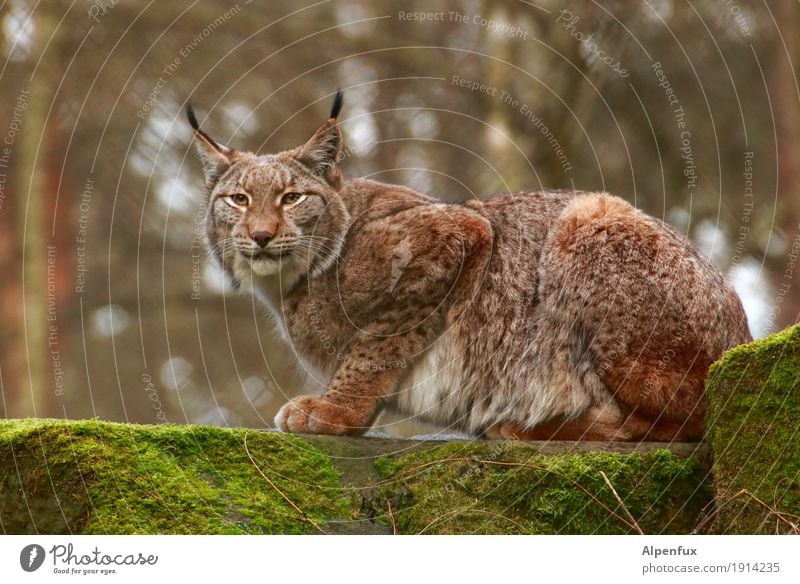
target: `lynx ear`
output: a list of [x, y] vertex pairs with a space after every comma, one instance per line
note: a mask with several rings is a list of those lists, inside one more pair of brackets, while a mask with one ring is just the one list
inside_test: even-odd
[[310, 169], [312, 173], [325, 178], [327, 182], [337, 189], [341, 183], [341, 174], [339, 168], [339, 162], [343, 148], [343, 137], [338, 123], [336, 119], [342, 107], [343, 101], [343, 93], [339, 89], [334, 99], [330, 117], [315, 133], [309, 141], [298, 150], [297, 159]]
[[186, 109], [187, 118], [194, 132], [194, 143], [203, 165], [207, 186], [211, 187], [222, 174], [230, 167], [232, 150], [217, 143], [210, 136], [200, 129], [191, 104], [187, 102]]

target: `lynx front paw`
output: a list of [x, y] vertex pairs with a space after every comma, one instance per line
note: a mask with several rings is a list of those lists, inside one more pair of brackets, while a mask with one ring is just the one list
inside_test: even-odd
[[293, 399], [282, 407], [275, 418], [275, 423], [281, 431], [296, 433], [329, 434], [341, 435], [357, 434], [366, 430], [367, 428], [355, 422], [351, 413], [345, 408], [324, 399], [307, 396], [302, 396]]

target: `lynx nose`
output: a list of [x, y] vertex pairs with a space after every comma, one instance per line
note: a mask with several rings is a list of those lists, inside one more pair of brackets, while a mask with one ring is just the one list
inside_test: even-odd
[[251, 237], [256, 244], [261, 248], [264, 248], [275, 235], [267, 231], [256, 231], [251, 234]]

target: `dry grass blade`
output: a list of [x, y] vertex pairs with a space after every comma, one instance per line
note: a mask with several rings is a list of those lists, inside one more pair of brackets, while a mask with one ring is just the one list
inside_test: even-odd
[[800, 534], [800, 528], [798, 525], [797, 521], [800, 520], [800, 516], [778, 510], [766, 503], [746, 489], [742, 489], [731, 497], [727, 502], [727, 504], [741, 496], [747, 496], [763, 508], [767, 510], [768, 516], [774, 516], [777, 523], [782, 523], [788, 526], [794, 534]]
[[690, 533], [690, 535], [697, 535], [703, 533], [707, 526], [715, 520], [719, 510], [718, 508], [714, 508], [714, 509], [710, 511]]
[[644, 535], [644, 533], [633, 516], [625, 505], [605, 473], [601, 469], [600, 474], [604, 480], [619, 504], [628, 517], [638, 533], [641, 535]]
[[308, 522], [321, 532], [324, 530], [312, 519], [284, 493], [278, 488], [275, 484], [261, 469], [250, 452], [247, 443], [248, 432], [246, 430], [244, 437], [244, 448], [251, 462], [258, 472], [271, 487], [292, 507]]
[[452, 510], [438, 517], [430, 522], [419, 531], [416, 535], [421, 535], [437, 523], [443, 521], [448, 518], [463, 513], [474, 513], [488, 515], [494, 518], [498, 518], [509, 522], [517, 527], [520, 531], [520, 533], [527, 533], [525, 526], [507, 516], [484, 509], [479, 509], [471, 506], [465, 508]]
[[398, 534], [396, 522], [393, 514], [391, 505], [391, 501], [387, 500], [388, 510], [388, 516], [390, 520], [392, 527], [393, 531], [393, 535], [397, 535]]
[[691, 532], [693, 534], [701, 533], [711, 522], [715, 520], [721, 508], [731, 504], [735, 500], [744, 496], [748, 497], [758, 505], [767, 511], [765, 522], [771, 517], [774, 517], [776, 521], [776, 534], [780, 532], [780, 525], [783, 524], [789, 527], [792, 533], [800, 535], [800, 516], [778, 510], [766, 503], [746, 489], [742, 489], [730, 497], [718, 501], [716, 508], [703, 519]]

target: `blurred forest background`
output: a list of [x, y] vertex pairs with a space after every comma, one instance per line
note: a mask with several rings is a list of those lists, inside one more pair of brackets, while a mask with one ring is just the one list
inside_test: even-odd
[[[449, 201], [520, 189], [569, 188], [612, 191], [688, 234], [731, 279], [744, 300], [754, 335], [762, 336], [797, 321], [800, 308], [799, 228], [800, 118], [797, 67], [800, 51], [798, 2], [667, 0], [591, 2], [466, 0], [393, 2], [358, 0], [304, 2], [4, 0], [0, 12], [2, 144], [0, 148], [0, 311], [1, 415], [106, 419], [146, 423], [175, 422], [266, 427], [282, 402], [303, 391], [303, 376], [274, 336], [264, 310], [247, 295], [229, 294], [201, 248], [202, 178], [182, 109], [190, 97], [205, 129], [220, 142], [265, 153], [293, 147], [306, 140], [327, 115], [332, 93], [339, 86], [347, 92], [342, 122], [349, 147], [344, 172], [408, 185]], [[385, 430], [405, 434], [419, 429], [385, 417]]]

